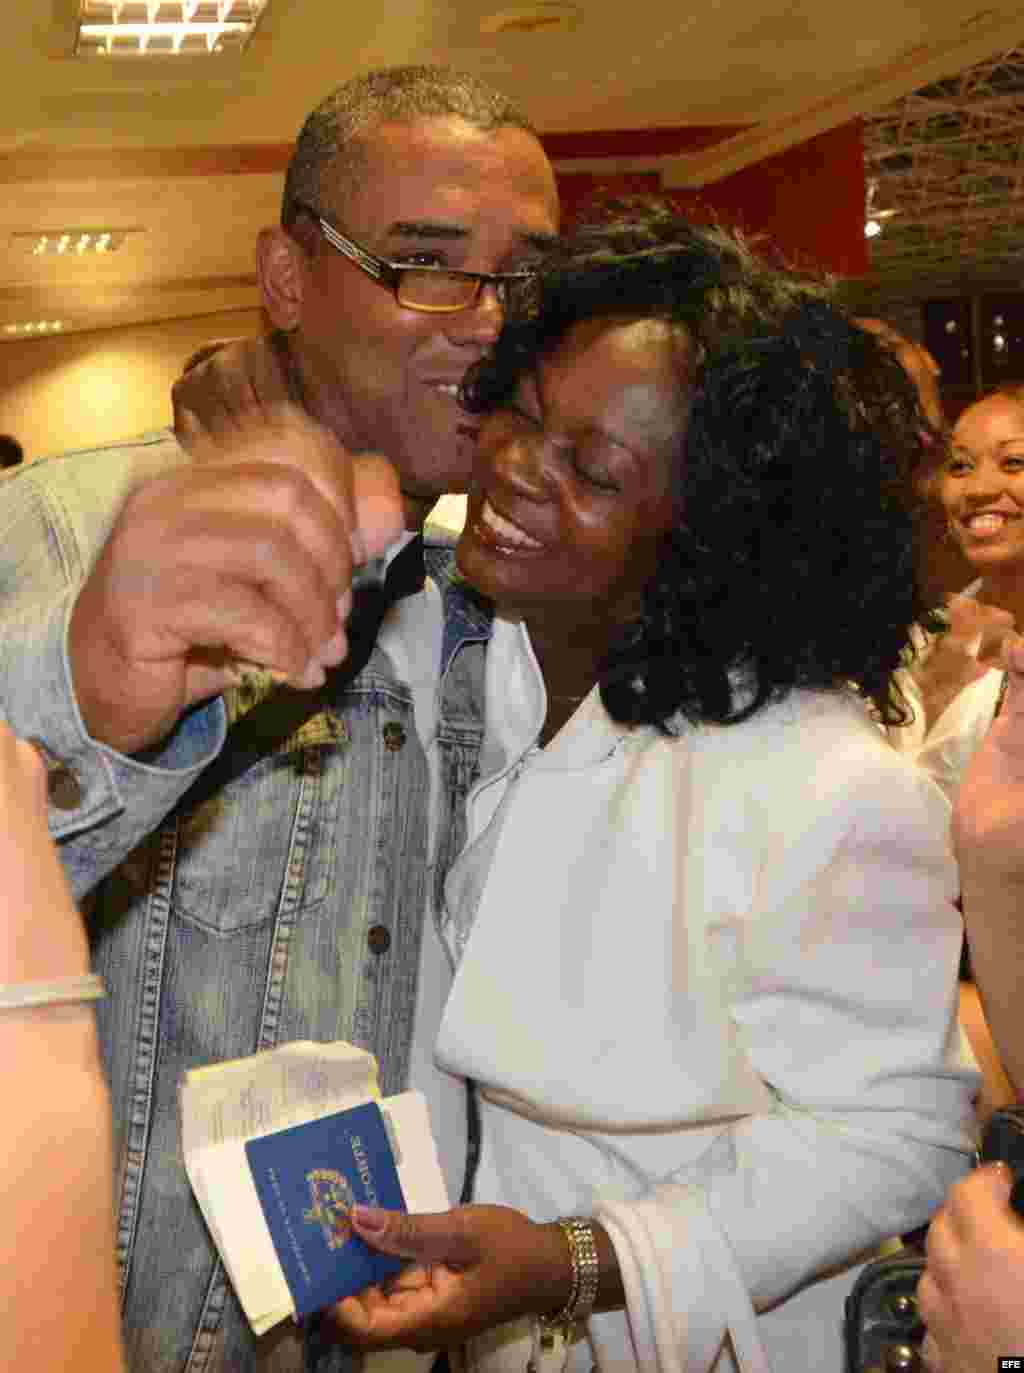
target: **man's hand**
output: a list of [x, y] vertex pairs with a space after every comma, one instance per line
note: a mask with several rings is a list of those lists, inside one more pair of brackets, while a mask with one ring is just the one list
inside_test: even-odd
[[186, 449], [191, 449], [194, 434], [205, 432], [208, 437], [228, 436], [243, 421], [273, 410], [291, 399], [286, 375], [279, 357], [268, 337], [230, 340], [212, 347], [210, 354], [192, 366], [173, 384], [172, 393], [175, 433]]
[[339, 1341], [365, 1349], [401, 1347], [430, 1350], [451, 1346], [504, 1322], [557, 1309], [569, 1299], [571, 1270], [565, 1238], [558, 1224], [538, 1225], [511, 1208], [474, 1205], [435, 1215], [407, 1215], [360, 1206], [353, 1209], [353, 1227], [371, 1247], [415, 1261], [399, 1277], [383, 1287], [372, 1287], [336, 1305], [330, 1313]]
[[281, 404], [239, 417], [231, 435], [193, 434], [193, 463], [140, 485], [128, 498], [73, 609], [68, 636], [74, 692], [90, 735], [126, 754], [157, 744], [175, 725], [183, 710], [238, 681], [238, 660], [259, 663], [298, 686], [315, 687], [324, 680], [324, 668], [342, 661], [348, 648], [343, 625], [351, 607], [352, 566], [381, 553], [403, 530], [402, 508], [395, 471], [382, 458], [351, 458], [329, 432], [291, 404]]
[[930, 1373], [993, 1373], [999, 1356], [1024, 1353], [1024, 1303], [1020, 1300], [1024, 1279], [1024, 1224], [1008, 1206], [1012, 1175], [1004, 1164], [979, 1169], [954, 1186], [929, 1228], [927, 1243], [928, 1268], [919, 1283], [917, 1295], [920, 1313], [928, 1329], [922, 1353]]

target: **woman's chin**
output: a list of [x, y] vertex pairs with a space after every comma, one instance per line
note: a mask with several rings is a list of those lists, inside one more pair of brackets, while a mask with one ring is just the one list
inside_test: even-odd
[[989, 544], [978, 544], [968, 547], [961, 545], [961, 550], [968, 564], [981, 575], [998, 569], [1015, 570], [1024, 576], [1024, 550], [1019, 546], [1009, 546], [1005, 543], [993, 542]]

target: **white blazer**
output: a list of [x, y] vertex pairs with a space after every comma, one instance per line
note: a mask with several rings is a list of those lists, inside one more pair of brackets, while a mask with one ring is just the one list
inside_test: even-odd
[[[606, 716], [595, 692], [545, 751], [530, 755], [528, 730], [470, 797], [468, 843], [447, 881], [448, 912], [464, 932], [462, 955], [436, 1047], [441, 1066], [478, 1080], [483, 1090], [484, 1147], [475, 1198], [517, 1206], [539, 1221], [569, 1212], [594, 1212], [610, 1232], [628, 1293], [628, 1312], [596, 1316], [572, 1366], [703, 1371], [714, 1366], [726, 1329], [783, 1300], [819, 1273], [924, 1222], [969, 1163], [977, 1075], [963, 1054], [954, 1012], [961, 925], [952, 900], [957, 885], [947, 843], [948, 807], [932, 783], [892, 752], [858, 700], [841, 694], [799, 692], [740, 726], [696, 728], [670, 740], [652, 730], [624, 731]], [[839, 1373], [841, 1300], [852, 1279], [756, 1321], [774, 1368]], [[488, 708], [503, 700], [529, 654], [524, 630], [498, 625], [488, 667]], [[481, 1363], [523, 1372], [522, 1348], [494, 1337]], [[772, 1356], [772, 1330], [789, 1331]]]

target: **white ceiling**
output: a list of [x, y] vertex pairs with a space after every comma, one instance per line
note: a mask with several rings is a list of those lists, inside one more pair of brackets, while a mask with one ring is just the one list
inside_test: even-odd
[[[579, 0], [580, 20], [573, 30], [481, 34], [481, 22], [508, 0], [394, 0], [356, 6], [351, 0], [274, 0], [247, 52], [240, 57], [83, 61], [71, 57], [75, 0], [6, 0], [0, 66], [0, 233], [7, 249], [0, 266], [0, 324], [61, 317], [74, 330], [254, 306], [252, 248], [257, 228], [275, 219], [286, 149], [308, 109], [345, 78], [372, 65], [439, 61], [474, 71], [522, 103], [544, 132], [639, 129], [697, 123], [755, 124], [757, 128], [697, 157], [657, 160], [668, 183], [697, 185], [1024, 40], [1024, 4], [984, 6], [986, 0], [864, 0], [848, 6], [829, 0], [751, 0], [729, 6], [717, 0], [636, 0], [621, 6], [605, 0]], [[145, 230], [108, 258], [33, 257], [9, 238], [15, 231], [102, 227]]]

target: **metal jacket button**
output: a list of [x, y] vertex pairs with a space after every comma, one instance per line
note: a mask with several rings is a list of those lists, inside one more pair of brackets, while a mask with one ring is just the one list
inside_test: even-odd
[[384, 724], [382, 732], [385, 749], [391, 752], [396, 752], [402, 748], [406, 740], [406, 732], [402, 725], [394, 721]]
[[368, 945], [371, 952], [379, 956], [389, 951], [391, 944], [391, 933], [384, 925], [377, 924], [370, 927], [368, 934]]
[[82, 800], [82, 789], [80, 781], [74, 771], [63, 762], [37, 738], [32, 737], [30, 741], [40, 756], [45, 766], [47, 774], [47, 791], [49, 803], [59, 810], [70, 811], [79, 806]]

